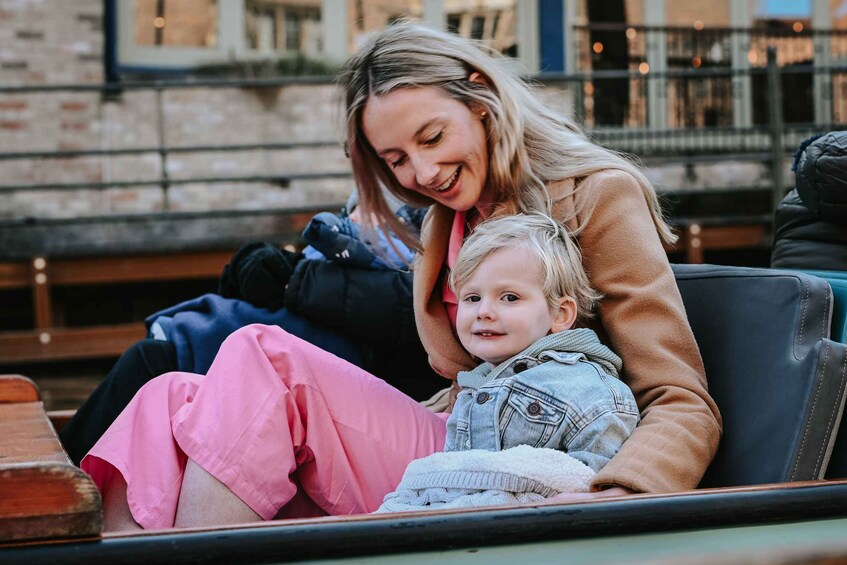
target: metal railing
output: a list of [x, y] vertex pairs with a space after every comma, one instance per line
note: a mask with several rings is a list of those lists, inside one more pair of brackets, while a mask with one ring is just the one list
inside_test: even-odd
[[671, 68], [707, 68], [717, 66], [738, 66], [739, 61], [732, 61], [733, 51], [739, 51], [745, 56], [741, 63], [764, 68], [767, 61], [766, 53], [769, 46], [779, 49], [779, 66], [810, 63], [815, 57], [815, 51], [825, 51], [835, 59], [847, 56], [847, 29], [811, 29], [803, 26], [771, 25], [751, 27], [675, 26], [650, 26], [619, 23], [596, 23], [573, 27], [575, 39], [574, 45], [577, 70], [584, 71], [601, 68], [637, 68], [640, 63], [648, 61], [650, 48], [665, 51], [667, 58], [666, 65]]
[[[771, 163], [774, 199], [786, 189], [781, 173], [784, 159], [804, 139], [815, 133], [847, 127], [835, 112], [827, 123], [792, 123], [784, 119], [785, 106], [796, 104], [793, 91], [784, 105], [779, 100], [784, 91], [784, 82], [797, 74], [807, 73], [828, 78], [827, 84], [847, 86], [847, 66], [809, 67], [787, 67], [779, 64], [778, 52], [771, 46], [768, 65], [740, 70], [728, 68], [671, 69], [662, 72], [632, 72], [628, 70], [605, 70], [564, 75], [542, 74], [535, 79], [552, 88], [562, 89], [569, 94], [574, 114], [595, 141], [616, 150], [637, 155], [650, 163], [678, 160], [690, 162], [736, 159]], [[330, 84], [329, 76], [251, 80], [211, 80], [126, 82], [117, 87], [113, 84], [0, 87], [0, 96], [39, 93], [98, 92], [106, 99], [119, 97], [121, 93], [142, 90], [155, 92], [157, 145], [92, 149], [46, 151], [42, 150], [0, 152], [0, 161], [111, 157], [125, 155], [158, 155], [160, 177], [102, 182], [23, 182], [0, 183], [0, 195], [17, 192], [62, 191], [84, 188], [98, 190], [159, 185], [163, 191], [164, 211], [168, 210], [168, 191], [173, 186], [183, 184], [264, 183], [284, 188], [295, 180], [353, 178], [349, 171], [334, 171], [299, 173], [280, 171], [273, 174], [232, 176], [200, 175], [172, 178], [168, 172], [168, 158], [176, 154], [220, 153], [338, 147], [338, 140], [299, 142], [169, 145], [166, 141], [163, 93], [175, 89], [205, 88], [224, 89], [263, 89], [305, 84]], [[725, 118], [722, 109], [715, 120], [703, 121], [681, 119], [672, 122], [675, 126], [655, 127], [650, 118], [650, 94], [665, 87], [663, 100], [671, 107], [686, 98], [668, 95], [679, 91], [706, 92], [719, 90], [717, 84], [729, 85], [729, 101], [718, 107], [729, 107], [735, 93], [731, 87], [741, 80], [764, 85], [762, 101], [756, 111], [765, 116], [761, 122], [739, 127]], [[622, 87], [630, 96], [625, 122], [615, 127], [598, 123], [596, 105], [604, 89]], [[698, 98], [706, 106], [712, 98], [706, 96]], [[684, 115], [683, 105], [670, 109]]]
[[[596, 76], [599, 81], [587, 83], [585, 96], [590, 102], [586, 109], [586, 124], [590, 126], [645, 127], [650, 119], [648, 107], [660, 99], [668, 106], [668, 127], [715, 127], [761, 125], [768, 123], [766, 70], [768, 49], [777, 49], [776, 65], [783, 71], [786, 89], [792, 92], [794, 100], [784, 108], [785, 123], [847, 122], [847, 83], [844, 66], [847, 62], [847, 30], [809, 30], [796, 21], [795, 26], [738, 28], [633, 26], [624, 24], [596, 24], [574, 27], [574, 68], [576, 72]], [[815, 111], [819, 101], [831, 107], [831, 112]]]
[[327, 77], [287, 77], [275, 79], [189, 80], [166, 80], [123, 82], [119, 84], [73, 84], [0, 87], [0, 96], [45, 93], [63, 94], [77, 92], [99, 93], [103, 100], [119, 101], [123, 92], [140, 91], [153, 91], [155, 95], [156, 132], [159, 145], [124, 148], [42, 151], [0, 151], [0, 161], [43, 159], [71, 159], [87, 157], [102, 157], [158, 155], [160, 178], [96, 182], [18, 183], [0, 184], [0, 193], [89, 189], [130, 188], [148, 186], [160, 186], [163, 193], [164, 210], [168, 209], [168, 193], [171, 186], [186, 184], [265, 183], [285, 188], [294, 180], [314, 180], [353, 177], [349, 172], [287, 173], [268, 175], [222, 176], [193, 176], [185, 178], [170, 178], [168, 171], [168, 157], [175, 154], [224, 153], [338, 147], [339, 143], [333, 140], [289, 143], [279, 142], [236, 144], [207, 144], [174, 146], [166, 143], [166, 126], [163, 96], [164, 91], [180, 89], [272, 89], [305, 84], [325, 84], [332, 80]]

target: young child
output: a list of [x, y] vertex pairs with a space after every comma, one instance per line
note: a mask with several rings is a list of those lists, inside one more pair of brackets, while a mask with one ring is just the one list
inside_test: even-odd
[[456, 332], [465, 349], [483, 362], [472, 371], [458, 373], [460, 392], [449, 420], [444, 452], [411, 463], [396, 492], [387, 495], [380, 511], [487, 505], [533, 501], [567, 491], [587, 490], [590, 477], [613, 457], [638, 423], [639, 413], [632, 392], [618, 379], [622, 361], [587, 328], [571, 329], [577, 320], [586, 320], [599, 296], [590, 288], [577, 248], [562, 225], [546, 216], [535, 213], [491, 219], [479, 225], [462, 245], [448, 282], [458, 298]]

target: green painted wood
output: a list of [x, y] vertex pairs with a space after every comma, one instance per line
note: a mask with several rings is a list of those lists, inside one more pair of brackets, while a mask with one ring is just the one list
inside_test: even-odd
[[703, 529], [679, 533], [644, 534], [635, 536], [617, 536], [589, 539], [475, 548], [447, 551], [438, 551], [345, 559], [317, 560], [308, 563], [326, 565], [337, 564], [352, 565], [358, 563], [372, 565], [403, 563], [401, 565], [457, 564], [512, 565], [523, 564], [542, 565], [553, 564], [605, 565], [635, 563], [687, 564], [742, 563], [832, 563], [847, 559], [847, 517], [839, 519], [755, 526]]

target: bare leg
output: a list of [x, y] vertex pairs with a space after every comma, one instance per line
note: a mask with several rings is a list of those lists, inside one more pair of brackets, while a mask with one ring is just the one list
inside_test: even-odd
[[261, 517], [256, 513], [222, 483], [189, 458], [186, 465], [183, 481], [175, 516], [174, 527], [192, 527], [243, 523], [261, 521]]
[[104, 523], [104, 531], [126, 531], [141, 530], [142, 528], [134, 519], [130, 511], [127, 501], [127, 484], [120, 473], [114, 470], [114, 477], [106, 494], [103, 501]]

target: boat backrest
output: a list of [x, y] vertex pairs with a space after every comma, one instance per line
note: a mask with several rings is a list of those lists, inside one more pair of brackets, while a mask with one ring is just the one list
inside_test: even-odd
[[701, 487], [735, 486], [818, 479], [823, 478], [833, 450], [843, 411], [847, 381], [847, 346], [829, 339], [833, 304], [831, 288], [822, 279], [799, 272], [706, 265], [675, 265], [674, 270], [690, 322], [703, 357], [710, 391], [722, 414], [724, 431], [720, 447], [702, 482]]
[[843, 343], [847, 343], [847, 272], [843, 271], [807, 270], [803, 269], [802, 272], [816, 276], [827, 281], [832, 289], [834, 301], [833, 314], [831, 332], [831, 339]]
[[[824, 279], [832, 287], [834, 301], [831, 338], [842, 343], [847, 343], [847, 272], [835, 271], [810, 270], [805, 272]], [[842, 418], [841, 425], [839, 429], [833, 451], [826, 474], [826, 478], [847, 478], [847, 419]]]
[[[843, 343], [847, 343], [847, 272], [843, 271], [811, 270], [799, 270], [823, 279], [830, 285], [833, 295], [833, 308], [830, 339]], [[842, 418], [836, 438], [834, 447], [826, 473], [826, 478], [847, 478], [847, 419]]]

